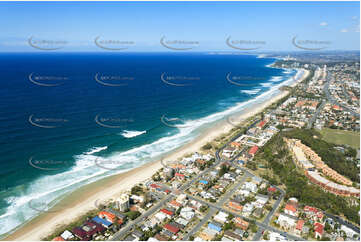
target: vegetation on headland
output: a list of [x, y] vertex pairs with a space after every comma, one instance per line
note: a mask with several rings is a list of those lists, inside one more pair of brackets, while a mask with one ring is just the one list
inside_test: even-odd
[[314, 206], [330, 213], [342, 216], [343, 215], [349, 220], [359, 225], [359, 214], [360, 208], [359, 203], [355, 202], [353, 198], [349, 198], [343, 197], [324, 191], [320, 187], [309, 182], [307, 178], [296, 166], [292, 159], [292, 156], [286, 144], [283, 139], [284, 136], [293, 137], [304, 138], [314, 145], [316, 144], [307, 139], [311, 131], [301, 130], [295, 130], [297, 131], [285, 132], [281, 132], [274, 136], [266, 145], [262, 147], [260, 151], [255, 158], [255, 162], [266, 162], [268, 167], [272, 170], [272, 174], [263, 175], [263, 177], [275, 185], [284, 184], [286, 188], [286, 199], [293, 197], [297, 198], [300, 203], [305, 205]]

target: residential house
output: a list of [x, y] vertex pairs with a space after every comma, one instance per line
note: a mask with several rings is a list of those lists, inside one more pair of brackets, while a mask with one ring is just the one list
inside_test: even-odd
[[305, 221], [301, 219], [299, 221], [298, 219], [295, 230], [295, 234], [300, 235], [302, 234], [302, 232]]
[[72, 232], [75, 236], [81, 240], [88, 241], [93, 239], [93, 235], [94, 236], [105, 231], [105, 228], [101, 225], [93, 221], [86, 221], [81, 227], [77, 227], [73, 228]]
[[298, 215], [297, 210], [295, 206], [289, 203], [287, 203], [284, 209], [284, 213], [288, 214], [289, 215], [296, 216]]
[[248, 152], [248, 153], [251, 157], [255, 157], [254, 156], [258, 150], [258, 146], [254, 145]]
[[242, 237], [229, 230], [227, 230], [226, 232], [225, 230], [224, 237], [225, 237], [229, 239], [234, 241], [238, 241], [242, 240]]
[[249, 216], [252, 212], [254, 209], [254, 205], [249, 203], [246, 203], [248, 204], [244, 204], [246, 205], [244, 206], [242, 211], [245, 216]]
[[217, 222], [213, 221], [208, 224], [208, 229], [216, 231], [218, 233], [222, 231], [222, 224], [221, 224]]
[[279, 226], [287, 230], [289, 230], [295, 227], [296, 223], [296, 221], [299, 219], [296, 217], [288, 214], [282, 213], [281, 213], [278, 218], [277, 220], [277, 224], [281, 225]]
[[318, 222], [317, 222], [314, 224], [315, 238], [321, 239], [323, 235], [324, 231], [324, 225]]
[[106, 228], [107, 228], [111, 227], [113, 223], [105, 219], [101, 218], [97, 216], [96, 215], [93, 219], [92, 217], [92, 221], [96, 222], [96, 223], [100, 224]]
[[172, 236], [176, 235], [179, 231], [180, 229], [175, 226], [171, 224], [166, 224], [165, 226], [164, 224], [164, 229], [165, 229], [172, 233], [173, 234]]
[[159, 211], [164, 214], [168, 219], [172, 218], [174, 214], [173, 212], [167, 209], [164, 208]]
[[256, 193], [258, 189], [256, 184], [251, 182], [245, 182], [242, 186], [242, 188], [249, 191], [253, 193]]
[[168, 215], [162, 212], [159, 212], [155, 214], [154, 217], [158, 222], [159, 223], [163, 223], [168, 216]]
[[347, 237], [350, 238], [359, 240], [359, 232], [356, 231], [351, 228], [344, 225], [341, 225], [340, 230], [344, 231], [345, 232]]
[[216, 231], [208, 228], [207, 228], [203, 230], [199, 235], [200, 238], [204, 241], [209, 241], [213, 240], [217, 233]]
[[261, 208], [256, 208], [253, 213], [252, 213], [254, 217], [259, 218], [261, 218], [263, 214], [263, 209]]
[[229, 208], [238, 212], [242, 212], [243, 207], [244, 206], [240, 205], [240, 203], [232, 199], [228, 202], [227, 206], [229, 207]]
[[269, 198], [267, 195], [257, 194], [255, 197], [256, 200], [255, 203], [260, 206], [257, 207], [262, 207], [268, 202]]
[[139, 240], [143, 237], [144, 233], [137, 229], [134, 231], [133, 231], [132, 235], [138, 240]]
[[233, 220], [235, 224], [235, 226], [245, 231], [247, 230], [249, 226], [249, 222], [246, 221], [239, 217], [235, 217]]
[[72, 240], [74, 239], [74, 235], [68, 230], [65, 230], [60, 236], [65, 240]]
[[229, 215], [227, 213], [220, 211], [214, 218], [215, 221], [220, 223], [223, 224], [228, 221], [227, 220], [227, 219]]
[[180, 216], [189, 221], [190, 220], [194, 217], [195, 213], [193, 209], [190, 207], [186, 207], [182, 208], [180, 212]]

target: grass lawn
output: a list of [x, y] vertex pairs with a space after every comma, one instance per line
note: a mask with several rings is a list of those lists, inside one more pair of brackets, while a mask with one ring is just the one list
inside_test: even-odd
[[359, 149], [360, 147], [360, 133], [351, 131], [339, 130], [335, 129], [323, 128], [321, 131], [322, 137], [324, 140], [330, 143], [339, 144], [347, 144], [354, 148]]

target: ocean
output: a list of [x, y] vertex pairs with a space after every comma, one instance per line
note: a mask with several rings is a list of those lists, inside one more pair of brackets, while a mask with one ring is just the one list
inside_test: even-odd
[[154, 160], [190, 141], [200, 134], [202, 129], [261, 100], [274, 95], [280, 85], [290, 82], [297, 70], [269, 68], [276, 59], [245, 55], [197, 53], [42, 53], [26, 53], [0, 54], [1, 87], [0, 158], [0, 234], [3, 235], [54, 205], [60, 197], [84, 185], [113, 174], [120, 173]]

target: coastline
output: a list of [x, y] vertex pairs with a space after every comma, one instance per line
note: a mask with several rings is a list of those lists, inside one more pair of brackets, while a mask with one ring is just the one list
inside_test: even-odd
[[[84, 186], [74, 191], [61, 200], [58, 204], [54, 206], [54, 212], [44, 212], [20, 227], [11, 234], [3, 238], [6, 240], [39, 240], [44, 237], [53, 232], [57, 226], [69, 223], [78, 217], [95, 208], [97, 202], [106, 201], [116, 197], [121, 193], [129, 189], [134, 185], [151, 177], [156, 171], [162, 167], [160, 159], [143, 165], [126, 172], [110, 176]], [[176, 160], [187, 154], [197, 151], [205, 144], [219, 136], [230, 131], [234, 126], [223, 119], [203, 131], [198, 137], [167, 155], [164, 158], [168, 160]], [[278, 91], [278, 93], [267, 99], [260, 102], [255, 105], [246, 108], [238, 114], [232, 114], [232, 116], [238, 115], [237, 120], [246, 119], [260, 112], [266, 107], [288, 95], [289, 91]], [[305, 70], [302, 76], [298, 80], [294, 80], [290, 86], [293, 87], [299, 82], [309, 75], [309, 71]]]

